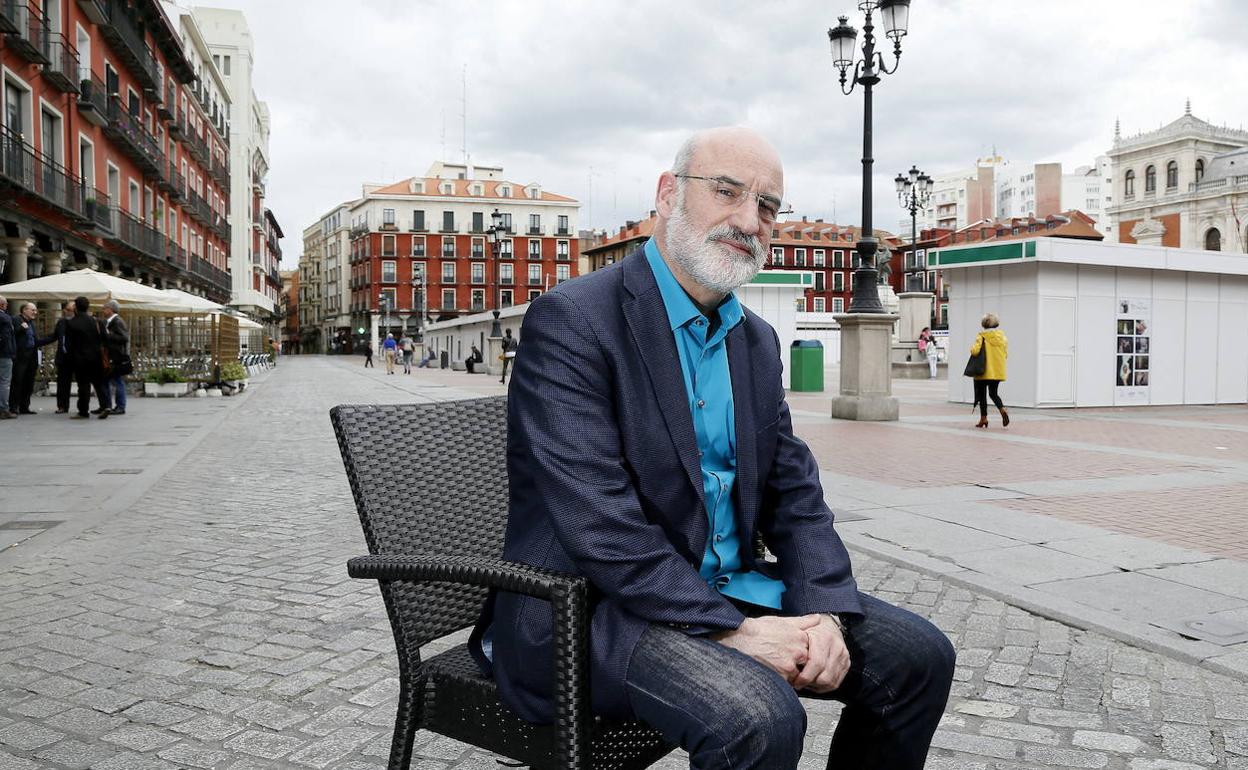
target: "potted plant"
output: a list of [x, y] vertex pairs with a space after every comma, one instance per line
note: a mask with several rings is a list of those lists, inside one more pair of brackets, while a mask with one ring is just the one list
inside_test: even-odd
[[96, 199], [91, 196], [84, 197], [84, 211], [86, 216], [93, 219], [95, 214], [96, 206]]
[[241, 391], [246, 383], [242, 382], [247, 379], [248, 375], [246, 369], [241, 362], [231, 361], [222, 364], [220, 368], [220, 377], [221, 381], [228, 384], [237, 391]]
[[144, 378], [144, 395], [156, 397], [179, 397], [187, 394], [190, 389], [190, 384], [185, 376], [177, 368], [165, 367], [147, 373]]

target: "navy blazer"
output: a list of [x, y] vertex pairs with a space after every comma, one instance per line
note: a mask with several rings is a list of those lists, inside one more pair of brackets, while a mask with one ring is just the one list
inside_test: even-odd
[[[674, 338], [658, 285], [641, 249], [616, 264], [562, 285], [532, 301], [522, 323], [523, 352], [517, 357], [509, 394], [507, 456], [510, 502], [503, 558], [587, 577], [591, 584], [590, 687], [594, 712], [612, 718], [632, 716], [623, 682], [635, 642], [650, 623], [666, 624], [696, 635], [737, 628], [744, 615], [698, 575], [709, 532], [695, 434]], [[783, 613], [861, 612], [848, 554], [833, 527], [833, 515], [824, 501], [817, 465], [806, 444], [794, 437], [782, 382], [779, 343], [773, 328], [749, 310], [727, 337], [737, 440], [736, 515], [742, 544], [750, 544], [759, 531], [778, 564], [757, 563], [752, 552], [742, 554], [743, 566], [784, 580]], [[495, 676], [503, 701], [526, 720], [545, 723], [553, 719], [552, 613], [548, 602], [500, 591], [489, 598], [474, 637], [492, 624], [492, 667], [472, 644], [478, 662]]]

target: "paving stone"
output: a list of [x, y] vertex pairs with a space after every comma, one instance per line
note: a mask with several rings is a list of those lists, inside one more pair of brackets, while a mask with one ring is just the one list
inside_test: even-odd
[[329, 734], [291, 755], [290, 760], [295, 763], [317, 768], [325, 768], [333, 762], [346, 756], [356, 749], [379, 735], [378, 731], [355, 727], [344, 727]]
[[252, 730], [241, 733], [225, 742], [225, 748], [234, 750], [266, 759], [278, 759], [299, 748], [305, 742], [296, 738], [265, 732]]
[[1071, 742], [1076, 747], [1109, 752], [1127, 754], [1136, 754], [1144, 751], [1148, 748], [1144, 742], [1131, 736], [1113, 733], [1083, 730], [1075, 730]]
[[46, 763], [52, 763], [77, 770], [91, 767], [117, 754], [115, 746], [93, 742], [86, 742], [75, 739], [65, 739], [35, 752], [34, 756]]
[[139, 752], [147, 752], [152, 751], [177, 741], [179, 737], [161, 729], [145, 725], [126, 725], [101, 736], [102, 740]]
[[156, 754], [161, 758], [174, 763], [180, 767], [205, 768], [215, 768], [230, 760], [232, 755], [225, 751], [210, 749], [184, 743], [180, 743], [161, 750]]
[[1031, 762], [1046, 766], [1053, 766], [1067, 768], [1104, 768], [1108, 766], [1109, 760], [1108, 756], [1102, 753], [1059, 748], [1049, 746], [1027, 745], [1023, 747], [1023, 758]]
[[1020, 706], [1009, 704], [995, 703], [984, 701], [968, 701], [955, 706], [956, 711], [969, 715], [1002, 719], [1007, 719], [1016, 716], [1020, 710]]
[[1058, 745], [1060, 740], [1059, 735], [1051, 729], [1039, 726], [995, 720], [987, 720], [980, 726], [980, 733], [984, 735], [1047, 745]]
[[245, 725], [227, 720], [220, 717], [209, 715], [203, 715], [187, 721], [173, 725], [169, 728], [174, 731], [202, 741], [211, 742], [219, 742], [243, 730]]
[[1006, 759], [1014, 758], [1018, 752], [1018, 744], [1013, 741], [1004, 739], [938, 730], [933, 737], [932, 747], [982, 756]]
[[1216, 760], [1212, 750], [1212, 733], [1206, 728], [1197, 726], [1174, 724], [1166, 724], [1161, 727], [1163, 749], [1168, 757], [1178, 760], [1208, 764]]
[[307, 720], [311, 715], [278, 704], [262, 701], [236, 712], [234, 716], [279, 732], [286, 728]]
[[65, 737], [61, 732], [48, 729], [37, 724], [19, 721], [0, 727], [0, 745], [19, 750], [30, 751], [49, 745]]
[[1093, 729], [1103, 727], [1104, 719], [1098, 714], [1054, 710], [1043, 708], [1031, 708], [1027, 714], [1029, 722], [1055, 727]]

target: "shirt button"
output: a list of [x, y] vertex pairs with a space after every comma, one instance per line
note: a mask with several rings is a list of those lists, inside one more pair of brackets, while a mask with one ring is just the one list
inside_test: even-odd
[[702, 409], [705, 405], [705, 401], [700, 399], [697, 402], [697, 406]]
[[723, 541], [723, 535], [719, 534], [716, 534], [714, 537], [714, 542], [718, 543]]
[[694, 321], [695, 325], [701, 327], [704, 323], [703, 319], [699, 318]]

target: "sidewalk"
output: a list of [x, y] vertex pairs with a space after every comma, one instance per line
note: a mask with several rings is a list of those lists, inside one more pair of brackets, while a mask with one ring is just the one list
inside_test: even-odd
[[[366, 551], [327, 415], [333, 404], [432, 401], [504, 392], [495, 379], [455, 372], [386, 375], [357, 359], [290, 356], [233, 400], [135, 400], [125, 418], [79, 424], [40, 414], [0, 428], [11, 447], [42, 445], [41, 454], [0, 466], [5, 493], [22, 488], [67, 440], [79, 442], [53, 479], [65, 483], [65, 505], [40, 513], [11, 504], [4, 520], [63, 519], [0, 554], [0, 770], [320, 768], [360, 770], [385, 766], [397, 692], [396, 663], [389, 624], [375, 584], [346, 577], [345, 560]], [[1123, 770], [1248, 769], [1248, 683], [1069, 622], [1027, 612], [992, 588], [967, 587], [972, 570], [901, 546], [933, 547], [924, 528], [913, 541], [883, 526], [917, 505], [949, 505], [953, 513], [985, 506], [983, 495], [1029, 496], [975, 487], [965, 475], [932, 475], [932, 468], [969, 471], [985, 464], [951, 462], [942, 436], [1009, 454], [1017, 444], [963, 430], [966, 409], [949, 410], [953, 423], [918, 416], [920, 408], [945, 409], [921, 384], [903, 386], [905, 419], [895, 426], [834, 423], [825, 416], [826, 397], [794, 397], [799, 432], [816, 446], [855, 561], [855, 573], [863, 590], [929, 617], [952, 639], [960, 654], [953, 694], [927, 766], [931, 770], [1018, 770], [1022, 768], [1093, 767]], [[456, 742], [420, 732], [413, 768], [471, 770], [497, 766], [494, 757]], [[811, 701], [803, 768], [823, 768], [839, 705]], [[932, 562], [946, 574], [898, 564], [898, 556]], [[1044, 483], [1097, 478], [1063, 471]], [[678, 752], [656, 766], [671, 769], [688, 765]], [[1037, 523], [1062, 521], [1042, 514], [1009, 511]], [[1012, 484], [1043, 475], [1023, 464]], [[986, 524], [952, 524], [987, 538]], [[1019, 432], [1042, 418], [1020, 414]], [[136, 474], [101, 474], [108, 469], [142, 469]], [[938, 500], [920, 494], [953, 488]]]

